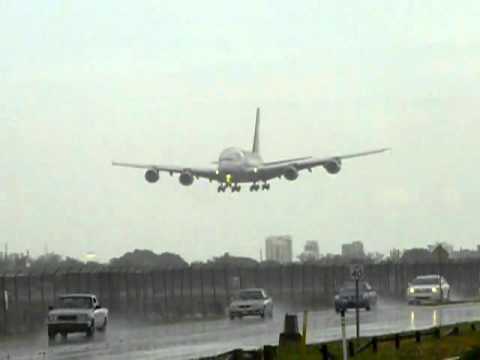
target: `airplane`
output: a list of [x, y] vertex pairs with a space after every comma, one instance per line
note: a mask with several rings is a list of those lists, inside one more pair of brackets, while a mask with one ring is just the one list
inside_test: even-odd
[[145, 169], [145, 180], [150, 183], [156, 183], [159, 179], [159, 172], [165, 172], [171, 175], [179, 174], [179, 182], [186, 187], [192, 185], [195, 179], [203, 178], [220, 183], [216, 192], [225, 192], [228, 188], [233, 192], [241, 192], [241, 183], [250, 183], [250, 191], [270, 190], [270, 180], [282, 177], [290, 181], [297, 180], [300, 171], [305, 170], [311, 172], [314, 167], [322, 166], [330, 174], [337, 174], [341, 170], [342, 160], [385, 152], [390, 148], [384, 148], [351, 154], [321, 158], [309, 156], [269, 162], [264, 162], [260, 154], [260, 136], [259, 132], [260, 122], [260, 109], [257, 107], [255, 127], [252, 150], [248, 151], [235, 147], [229, 147], [221, 152], [218, 161], [214, 162], [215, 167], [189, 167], [147, 164], [138, 164], [112, 161], [112, 165], [125, 167]]

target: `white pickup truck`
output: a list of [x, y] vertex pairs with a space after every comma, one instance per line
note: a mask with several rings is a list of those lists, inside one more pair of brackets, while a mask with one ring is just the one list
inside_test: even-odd
[[49, 339], [53, 340], [57, 334], [61, 334], [65, 339], [69, 333], [84, 332], [89, 337], [93, 336], [96, 330], [105, 331], [108, 323], [108, 309], [102, 308], [95, 295], [91, 294], [66, 294], [58, 297], [57, 303], [53, 306], [50, 305], [47, 322]]

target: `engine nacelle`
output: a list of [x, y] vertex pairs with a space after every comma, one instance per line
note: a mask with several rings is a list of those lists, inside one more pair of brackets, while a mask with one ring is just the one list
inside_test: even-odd
[[298, 170], [293, 166], [289, 166], [284, 172], [284, 176], [287, 180], [292, 181], [298, 178]]
[[194, 178], [192, 174], [188, 171], [183, 171], [180, 175], [179, 177], [179, 181], [182, 185], [187, 186], [189, 186], [193, 184]]
[[154, 183], [158, 181], [159, 179], [159, 173], [157, 170], [153, 169], [150, 169], [146, 171], [145, 176], [146, 181], [150, 183]]
[[324, 165], [324, 167], [329, 174], [336, 174], [340, 172], [341, 168], [341, 162], [340, 158], [335, 160], [330, 161]]

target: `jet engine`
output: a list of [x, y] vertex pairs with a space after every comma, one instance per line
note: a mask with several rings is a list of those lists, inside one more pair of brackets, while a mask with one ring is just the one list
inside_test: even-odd
[[298, 178], [298, 170], [293, 166], [288, 166], [284, 172], [284, 176], [287, 180], [292, 181]]
[[150, 169], [146, 171], [145, 176], [146, 181], [150, 183], [154, 183], [158, 181], [159, 179], [159, 173], [157, 170], [153, 169]]
[[189, 186], [193, 184], [194, 178], [190, 171], [184, 171], [180, 174], [179, 179], [180, 183], [185, 186]]
[[340, 159], [336, 159], [328, 162], [324, 165], [324, 167], [329, 174], [337, 174], [341, 169], [341, 161]]

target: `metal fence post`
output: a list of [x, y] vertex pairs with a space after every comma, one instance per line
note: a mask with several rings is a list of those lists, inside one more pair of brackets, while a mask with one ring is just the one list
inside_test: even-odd
[[45, 308], [45, 302], [44, 285], [45, 276], [44, 272], [42, 272], [39, 277], [40, 283], [41, 302], [42, 306], [42, 310], [46, 309]]
[[230, 300], [230, 289], [228, 279], [228, 270], [227, 265], [224, 265], [223, 269], [223, 273], [226, 298], [226, 304], [228, 304]]
[[179, 269], [180, 277], [180, 306], [182, 318], [185, 314], [185, 310], [184, 291], [184, 284], [185, 272], [185, 268], [181, 268], [183, 269]]
[[280, 297], [283, 298], [283, 270], [284, 268], [282, 264], [278, 265], [277, 267], [279, 275], [279, 287]]
[[217, 298], [216, 293], [215, 268], [216, 267], [212, 266], [211, 271], [211, 277], [213, 292], [213, 298], [215, 309], [216, 309]]
[[145, 318], [146, 318], [147, 314], [147, 298], [146, 279], [146, 271], [144, 270], [142, 270], [140, 274], [141, 280], [141, 287], [142, 307], [142, 313]]
[[1, 284], [0, 289], [1, 293], [0, 294], [2, 307], [3, 319], [3, 332], [5, 335], [8, 334], [8, 312], [6, 300], [6, 290], [7, 292], [6, 285], [6, 276], [4, 273], [1, 277], [0, 286]]
[[156, 293], [155, 278], [155, 271], [152, 269], [150, 272], [151, 290], [151, 302], [152, 312], [155, 313], [156, 313], [155, 302]]
[[304, 263], [302, 264], [301, 265], [301, 280], [302, 286], [301, 290], [302, 294], [302, 303], [305, 303], [305, 263]]
[[167, 271], [165, 268], [162, 272], [163, 285], [164, 301], [164, 312], [165, 316], [168, 316], [168, 297], [167, 278]]
[[202, 316], [205, 317], [206, 315], [205, 303], [204, 292], [204, 287], [203, 274], [203, 270], [201, 266], [199, 269], [201, 292], [202, 313]]
[[126, 311], [127, 315], [129, 314], [130, 310], [130, 296], [129, 277], [129, 272], [127, 268], [124, 273], [125, 281], [125, 303], [127, 308]]
[[195, 307], [193, 291], [193, 265], [190, 265], [189, 270], [189, 287], [190, 303], [191, 316], [195, 315]]

